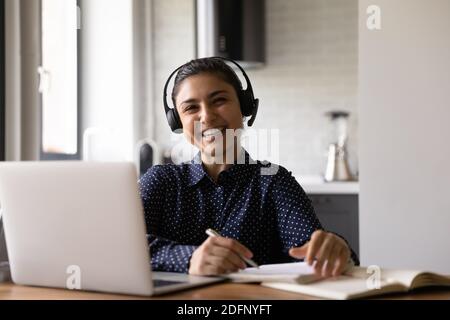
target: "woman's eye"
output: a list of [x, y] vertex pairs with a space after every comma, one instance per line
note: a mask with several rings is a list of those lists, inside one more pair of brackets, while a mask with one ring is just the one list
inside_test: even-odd
[[184, 108], [184, 112], [191, 112], [195, 111], [196, 107], [196, 105], [190, 105]]
[[221, 104], [225, 102], [226, 100], [226, 98], [220, 97], [222, 98], [218, 98], [213, 101], [214, 104]]

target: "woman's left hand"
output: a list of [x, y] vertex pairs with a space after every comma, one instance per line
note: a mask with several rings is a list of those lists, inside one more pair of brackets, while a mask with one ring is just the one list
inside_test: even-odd
[[289, 253], [292, 257], [300, 259], [305, 258], [305, 261], [311, 266], [316, 258], [316, 263], [314, 266], [315, 273], [324, 277], [337, 276], [343, 273], [351, 254], [349, 247], [343, 239], [336, 235], [322, 230], [316, 230], [312, 235], [310, 241], [300, 247], [290, 248]]

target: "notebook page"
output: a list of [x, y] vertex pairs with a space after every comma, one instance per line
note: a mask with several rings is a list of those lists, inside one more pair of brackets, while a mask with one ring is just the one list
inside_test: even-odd
[[327, 279], [307, 285], [289, 283], [273, 282], [265, 282], [261, 284], [264, 286], [284, 290], [291, 291], [323, 298], [334, 299], [346, 299], [380, 294], [388, 292], [405, 291], [405, 288], [395, 284], [384, 281], [381, 281], [381, 289], [370, 289], [364, 279], [347, 276], [339, 276], [339, 277]]
[[[406, 287], [410, 287], [415, 277], [422, 273], [416, 270], [406, 270], [394, 269], [380, 268], [380, 279], [390, 282], [398, 282]], [[355, 267], [345, 273], [350, 276], [364, 279], [368, 279], [372, 274], [367, 267]]]
[[239, 272], [240, 274], [261, 275], [293, 275], [314, 274], [314, 270], [312, 266], [310, 266], [305, 262], [295, 262], [293, 263], [287, 263], [275, 264], [263, 265], [258, 268], [247, 268]]
[[305, 262], [296, 262], [292, 263], [287, 263], [277, 264], [263, 265], [258, 268], [247, 268], [238, 272], [229, 274], [226, 276], [236, 281], [250, 282], [275, 281], [295, 281], [302, 280], [305, 282], [314, 281], [317, 277], [314, 273], [314, 269]]

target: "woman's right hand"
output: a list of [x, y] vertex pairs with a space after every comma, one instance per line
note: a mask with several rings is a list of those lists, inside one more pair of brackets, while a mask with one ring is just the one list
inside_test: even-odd
[[233, 272], [246, 268], [246, 263], [238, 256], [241, 255], [250, 258], [253, 256], [252, 252], [247, 248], [236, 240], [218, 236], [216, 237], [209, 237], [194, 251], [190, 260], [189, 274], [206, 276], [207, 275], [215, 275]]

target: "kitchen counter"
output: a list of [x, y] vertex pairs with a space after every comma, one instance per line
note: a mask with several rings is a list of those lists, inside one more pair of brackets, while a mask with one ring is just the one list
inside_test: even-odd
[[303, 176], [295, 175], [296, 180], [298, 181], [307, 194], [334, 194], [338, 195], [341, 194], [358, 195], [359, 191], [359, 181], [345, 182], [325, 182], [322, 177], [318, 176]]

